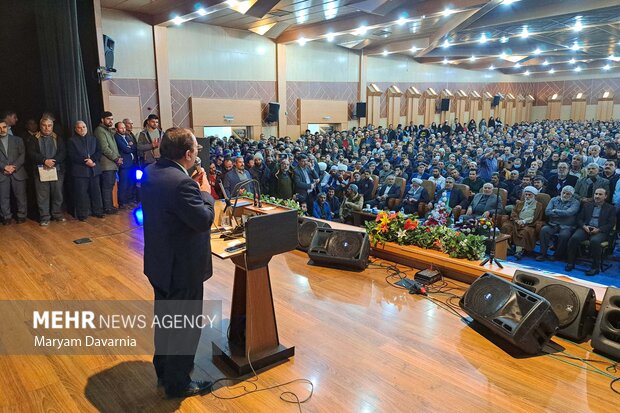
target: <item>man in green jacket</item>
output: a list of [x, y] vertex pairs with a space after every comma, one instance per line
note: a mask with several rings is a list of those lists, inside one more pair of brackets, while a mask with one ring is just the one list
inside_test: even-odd
[[102, 170], [101, 185], [103, 204], [105, 214], [115, 214], [119, 211], [113, 205], [113, 198], [112, 194], [114, 185], [116, 182], [116, 172], [123, 161], [120, 155], [114, 137], [113, 120], [113, 113], [106, 111], [101, 114], [101, 123], [95, 129], [94, 133], [98, 141], [101, 148], [102, 154], [99, 164]]

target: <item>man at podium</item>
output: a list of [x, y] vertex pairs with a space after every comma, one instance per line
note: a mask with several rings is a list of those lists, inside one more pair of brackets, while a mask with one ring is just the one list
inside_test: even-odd
[[[210, 193], [209, 183], [202, 169], [191, 178], [187, 171], [195, 164], [198, 151], [198, 145], [195, 137], [189, 129], [171, 128], [166, 131], [160, 143], [161, 158], [146, 168], [142, 180], [142, 199], [144, 223], [144, 271], [154, 289], [156, 316], [170, 315], [197, 316], [202, 315], [203, 283], [212, 276], [212, 263], [210, 241], [210, 230], [214, 217], [214, 200]], [[168, 397], [186, 397], [201, 394], [210, 390], [211, 382], [191, 380], [190, 376], [201, 331], [199, 328], [169, 329], [155, 326], [155, 354], [153, 360], [158, 379], [158, 385], [163, 385]]]

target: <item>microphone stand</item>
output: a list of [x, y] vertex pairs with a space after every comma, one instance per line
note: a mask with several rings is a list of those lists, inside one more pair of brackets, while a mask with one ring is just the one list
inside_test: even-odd
[[492, 240], [491, 238], [492, 243], [490, 249], [489, 256], [483, 260], [480, 264], [480, 266], [485, 266], [488, 262], [491, 266], [494, 262], [500, 269], [504, 268], [500, 261], [495, 257], [496, 247], [497, 220], [497, 216], [499, 207], [500, 195], [499, 187], [498, 186], [496, 197], [496, 203], [493, 220], [493, 229]]

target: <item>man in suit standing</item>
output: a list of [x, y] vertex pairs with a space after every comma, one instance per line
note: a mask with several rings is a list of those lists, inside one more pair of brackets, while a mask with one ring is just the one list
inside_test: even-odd
[[595, 275], [599, 273], [602, 257], [602, 250], [601, 243], [607, 241], [611, 232], [616, 224], [616, 216], [614, 207], [606, 202], [607, 192], [606, 188], [597, 188], [594, 192], [594, 202], [585, 203], [582, 207], [577, 219], [577, 229], [568, 242], [567, 254], [568, 258], [565, 270], [570, 271], [574, 270], [574, 265], [577, 255], [578, 257], [581, 243], [586, 240], [590, 240], [590, 249], [592, 260], [592, 267], [585, 274], [589, 276]]
[[12, 190], [15, 198], [17, 209], [17, 224], [22, 223], [26, 221], [27, 209], [26, 184], [27, 174], [24, 166], [26, 149], [22, 138], [8, 134], [8, 123], [4, 120], [0, 120], [0, 220], [3, 225], [9, 225], [12, 218], [10, 196]]
[[[239, 193], [233, 193], [235, 187], [238, 183], [243, 181], [252, 179], [251, 174], [245, 170], [245, 164], [243, 156], [237, 156], [235, 160], [234, 168], [230, 171], [224, 175], [223, 181], [223, 185], [225, 190], [227, 194], [230, 198], [239, 196]], [[238, 189], [240, 190], [243, 189], [254, 192], [254, 184], [250, 183]]]
[[98, 218], [103, 218], [103, 207], [100, 184], [101, 170], [99, 164], [101, 156], [101, 150], [97, 139], [93, 136], [87, 134], [88, 130], [86, 124], [82, 121], [76, 121], [74, 128], [75, 134], [70, 139], [68, 145], [68, 154], [70, 159], [72, 175], [74, 180], [74, 190], [76, 202], [76, 216], [81, 221], [85, 221], [90, 212]]
[[113, 121], [113, 113], [106, 111], [101, 114], [101, 121], [100, 125], [96, 127], [94, 133], [99, 143], [102, 154], [100, 161], [100, 166], [102, 171], [101, 184], [101, 188], [104, 211], [107, 214], [115, 214], [119, 211], [113, 206], [113, 189], [116, 182], [116, 173], [123, 161], [120, 155], [114, 138]]
[[120, 163], [118, 173], [119, 177], [118, 194], [119, 209], [125, 209], [132, 200], [134, 189], [134, 184], [132, 174], [137, 156], [137, 152], [134, 142], [127, 133], [125, 124], [122, 122], [117, 122], [115, 126], [116, 132], [114, 138], [120, 155], [122, 159], [122, 163]]
[[313, 171], [308, 166], [307, 155], [301, 154], [298, 160], [298, 166], [293, 170], [294, 176], [295, 186], [297, 197], [297, 201], [301, 202], [305, 201], [307, 205], [313, 205], [314, 198], [313, 194], [316, 187], [319, 183], [318, 177], [314, 175]]
[[[171, 128], [166, 131], [161, 142], [161, 159], [146, 168], [142, 181], [142, 200], [144, 219], [144, 271], [155, 291], [155, 315], [170, 311], [175, 315], [194, 318], [202, 314], [203, 282], [212, 277], [212, 264], [210, 240], [210, 228], [214, 219], [214, 200], [210, 193], [210, 187], [202, 169], [192, 179], [187, 172], [195, 163], [198, 152], [198, 142], [189, 129]], [[155, 327], [155, 354], [153, 361], [158, 378], [158, 384], [163, 384], [168, 397], [189, 397], [207, 392], [212, 387], [210, 382], [192, 380], [190, 376], [201, 331], [197, 328], [171, 329]], [[174, 303], [174, 312], [169, 306]]]

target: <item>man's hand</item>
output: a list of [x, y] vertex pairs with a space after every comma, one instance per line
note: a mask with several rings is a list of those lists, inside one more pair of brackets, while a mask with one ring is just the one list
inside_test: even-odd
[[44, 166], [48, 168], [53, 168], [55, 165], [56, 161], [53, 159], [48, 159], [44, 161]]
[[96, 165], [94, 161], [93, 160], [89, 158], [90, 159], [86, 159], [85, 162], [86, 166], [91, 167], [91, 168], [95, 166]]
[[118, 165], [116, 166], [121, 166], [123, 163], [123, 159], [120, 157], [116, 159], [115, 162]]
[[590, 234], [590, 227], [586, 225], [583, 225], [582, 229], [588, 234]]
[[158, 148], [160, 143], [159, 140], [160, 139], [155, 139], [155, 141], [154, 139], [152, 143], [153, 147], [154, 148]]
[[597, 234], [601, 231], [600, 230], [599, 228], [591, 227], [590, 228], [590, 234], [593, 235]]
[[13, 165], [6, 165], [3, 172], [6, 175], [10, 175], [14, 173], [16, 169], [17, 168]]

